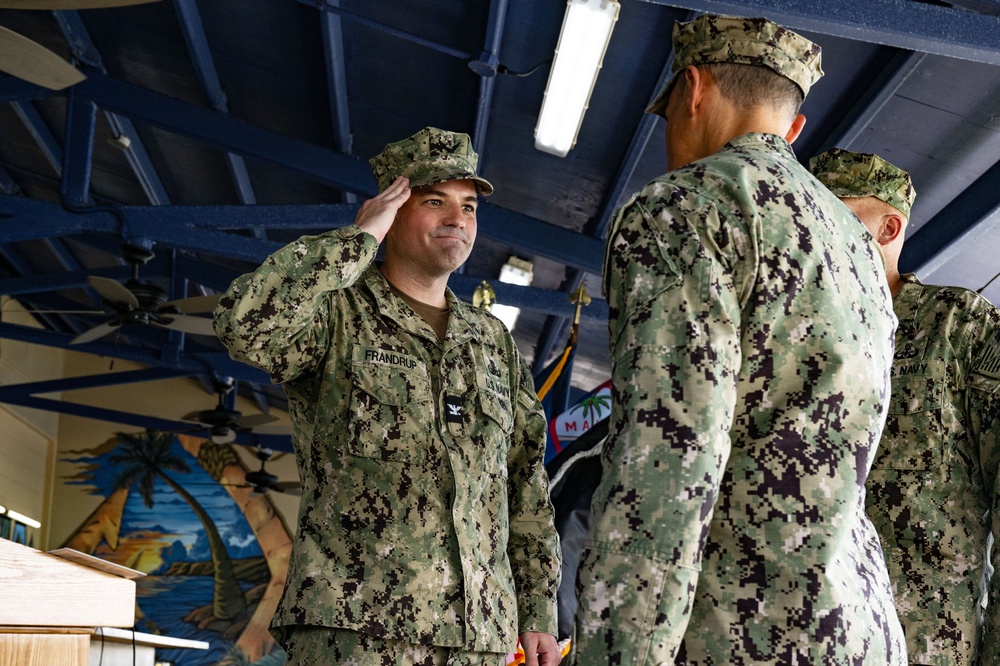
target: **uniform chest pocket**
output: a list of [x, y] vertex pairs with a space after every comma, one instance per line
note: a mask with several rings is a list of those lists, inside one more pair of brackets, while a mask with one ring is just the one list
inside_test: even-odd
[[944, 382], [940, 378], [923, 375], [911, 375], [892, 378], [892, 391], [886, 424], [873, 466], [873, 470], [923, 471], [937, 469], [943, 461], [942, 439], [943, 435], [943, 406]]
[[386, 461], [415, 462], [421, 458], [422, 442], [426, 441], [429, 428], [434, 427], [429, 377], [425, 367], [419, 364], [410, 368], [366, 362], [354, 362], [351, 367], [351, 403], [348, 427], [351, 435], [347, 450], [354, 455]]
[[479, 406], [482, 413], [489, 419], [495, 423], [503, 435], [509, 435], [513, 429], [513, 418], [511, 410], [511, 401], [509, 397], [505, 398], [491, 391], [484, 389], [480, 389], [479, 394]]

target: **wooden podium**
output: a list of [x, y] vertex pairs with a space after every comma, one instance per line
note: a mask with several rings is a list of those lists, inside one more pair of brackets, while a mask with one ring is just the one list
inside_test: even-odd
[[47, 666], [51, 665], [84, 666], [88, 664], [90, 640], [96, 627], [113, 627], [132, 628], [135, 618], [136, 585], [134, 581], [0, 538], [0, 666]]

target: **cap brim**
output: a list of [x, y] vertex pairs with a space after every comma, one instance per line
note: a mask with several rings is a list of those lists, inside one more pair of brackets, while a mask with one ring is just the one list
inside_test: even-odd
[[660, 116], [665, 118], [665, 115], [670, 93], [676, 80], [676, 73], [657, 95], [645, 110], [645, 112]]
[[472, 181], [479, 196], [489, 196], [494, 192], [494, 188], [490, 182], [480, 177], [469, 174], [438, 173], [434, 176], [417, 181], [411, 180], [410, 185], [411, 189], [419, 189], [443, 182], [454, 180], [468, 180]]

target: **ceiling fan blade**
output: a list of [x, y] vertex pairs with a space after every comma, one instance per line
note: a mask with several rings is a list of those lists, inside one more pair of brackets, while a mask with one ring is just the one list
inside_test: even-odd
[[233, 423], [237, 428], [254, 428], [265, 424], [274, 422], [280, 420], [276, 417], [268, 414], [252, 414], [254, 415], [242, 416], [234, 420]]
[[52, 90], [60, 90], [80, 82], [86, 78], [81, 72], [55, 53], [35, 42], [15, 32], [0, 26], [0, 70], [19, 78]]
[[150, 323], [157, 326], [186, 333], [215, 337], [215, 333], [213, 327], [211, 319], [180, 314], [171, 314], [167, 315], [159, 315], [161, 321], [150, 320]]
[[290, 425], [282, 424], [277, 424], [275, 425], [266, 425], [256, 426], [252, 428], [254, 433], [262, 435], [273, 435], [292, 436], [292, 428]]
[[121, 305], [127, 306], [131, 309], [136, 309], [140, 306], [138, 300], [134, 294], [122, 284], [112, 279], [96, 276], [89, 276], [87, 279], [90, 285], [100, 296], [108, 301]]
[[222, 297], [219, 293], [214, 295], [198, 296], [164, 302], [158, 308], [158, 310], [165, 310], [170, 308], [174, 308], [181, 313], [189, 314], [208, 313], [213, 312]]
[[160, 0], [0, 0], [0, 8], [40, 10], [75, 10], [105, 8], [125, 6], [155, 2]]
[[71, 340], [70, 344], [81, 344], [94, 341], [116, 330], [121, 324], [116, 321], [111, 321], [90, 329], [82, 333]]
[[302, 494], [302, 485], [298, 482], [286, 481], [288, 482], [277, 482], [270, 485], [268, 489], [290, 495], [301, 496]]

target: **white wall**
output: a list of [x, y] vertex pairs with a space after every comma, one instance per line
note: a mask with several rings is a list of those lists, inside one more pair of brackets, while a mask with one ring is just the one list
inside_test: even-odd
[[[43, 527], [34, 531], [34, 546], [40, 548], [45, 548], [53, 486], [52, 481], [56, 442], [59, 432], [59, 414], [9, 405], [0, 405], [0, 504], [41, 522]], [[64, 355], [61, 350], [32, 345], [12, 340], [0, 339], [0, 386], [60, 378]], [[21, 305], [4, 297], [0, 303], [3, 321], [28, 326], [37, 326], [31, 318], [21, 312]], [[49, 394], [44, 397], [58, 398], [58, 395]]]

